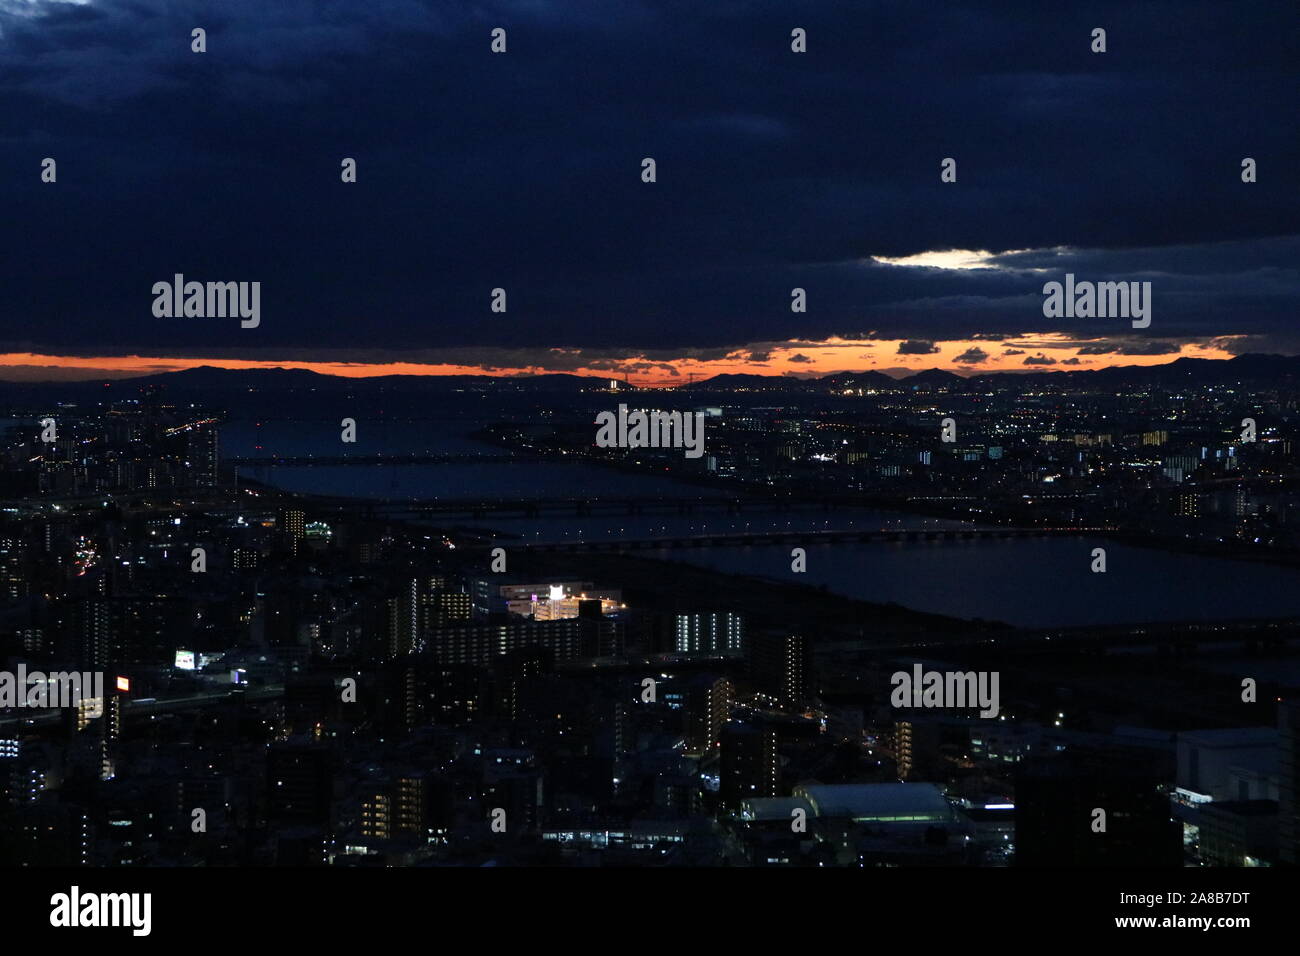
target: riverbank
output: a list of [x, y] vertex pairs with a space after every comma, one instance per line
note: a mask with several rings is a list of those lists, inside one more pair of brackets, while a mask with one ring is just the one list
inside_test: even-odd
[[599, 586], [621, 588], [630, 607], [655, 611], [733, 609], [744, 614], [751, 628], [770, 628], [810, 634], [817, 642], [912, 637], [967, 637], [976, 633], [997, 633], [1011, 630], [1001, 622], [971, 621], [945, 615], [916, 611], [894, 604], [863, 601], [835, 594], [824, 588], [716, 571], [681, 562], [614, 553], [562, 554], [517, 552], [509, 554], [509, 571], [540, 579], [579, 579], [592, 581]]

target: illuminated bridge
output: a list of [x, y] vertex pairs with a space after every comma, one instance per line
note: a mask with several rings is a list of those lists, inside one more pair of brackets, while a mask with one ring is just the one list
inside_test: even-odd
[[1117, 530], [1110, 527], [1062, 527], [1023, 528], [1019, 527], [985, 528], [848, 530], [743, 532], [710, 533], [686, 536], [669, 536], [630, 540], [621, 538], [529, 543], [514, 546], [536, 552], [573, 552], [614, 551], [801, 544], [946, 541], [965, 540], [992, 540], [1061, 537], [1094, 537], [1112, 534]]
[[304, 495], [297, 496], [302, 505], [315, 513], [367, 514], [406, 517], [450, 515], [539, 517], [544, 514], [590, 515], [599, 514], [635, 515], [646, 514], [694, 514], [697, 510], [737, 514], [747, 511], [819, 510], [828, 511], [851, 506], [828, 501], [802, 502], [778, 499], [707, 496], [615, 497], [568, 497], [471, 499], [365, 499]]
[[322, 456], [316, 455], [292, 456], [229, 457], [223, 460], [228, 464], [246, 468], [330, 466], [362, 466], [509, 463], [533, 463], [555, 460], [535, 456], [489, 453], [477, 454], [387, 454]]

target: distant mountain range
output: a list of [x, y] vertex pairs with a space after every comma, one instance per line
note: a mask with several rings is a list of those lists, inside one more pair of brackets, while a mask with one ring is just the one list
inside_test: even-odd
[[[898, 378], [877, 371], [843, 372], [809, 378], [748, 374], [722, 374], [678, 386], [682, 390], [702, 393], [753, 390], [798, 393], [813, 393], [859, 389], [967, 390], [1014, 384], [1019, 386], [1128, 387], [1300, 382], [1300, 356], [1252, 354], [1225, 360], [1181, 358], [1165, 364], [1146, 366], [1115, 366], [1099, 369], [983, 373], [965, 377], [936, 367]], [[101, 395], [113, 389], [134, 389], [156, 384], [168, 391], [266, 391], [312, 389], [330, 391], [388, 389], [399, 391], [571, 392], [607, 386], [610, 378], [559, 373], [528, 376], [455, 375], [438, 376], [394, 375], [360, 378], [329, 375], [303, 369], [272, 368], [235, 370], [204, 366], [186, 370], [104, 381], [30, 383], [0, 382], [0, 394], [32, 390], [96, 391]]]
[[1238, 356], [1228, 360], [1204, 359], [1184, 357], [1165, 364], [1146, 366], [1114, 366], [1100, 369], [1050, 370], [1027, 372], [999, 372], [962, 376], [936, 367], [898, 378], [876, 371], [836, 373], [818, 378], [748, 375], [720, 375], [680, 387], [700, 391], [723, 391], [741, 388], [794, 391], [836, 391], [846, 389], [898, 389], [903, 388], [965, 390], [1009, 385], [1067, 385], [1080, 388], [1149, 386], [1170, 387], [1193, 384], [1204, 385], [1241, 383], [1300, 382], [1300, 356], [1254, 354]]
[[159, 384], [168, 390], [192, 390], [217, 391], [230, 389], [259, 391], [289, 389], [351, 390], [355, 388], [450, 391], [463, 389], [553, 391], [575, 391], [607, 384], [609, 379], [558, 373], [527, 376], [456, 375], [394, 375], [363, 377], [336, 376], [296, 368], [227, 369], [209, 366], [200, 366], [191, 369], [113, 380], [112, 385], [133, 388]]

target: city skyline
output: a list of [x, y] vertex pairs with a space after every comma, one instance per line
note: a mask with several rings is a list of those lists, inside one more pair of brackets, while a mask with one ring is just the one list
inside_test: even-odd
[[[564, 889], [581, 932], [592, 914], [655, 930], [677, 927], [692, 885], [741, 890], [743, 907], [702, 924], [728, 935], [754, 901], [811, 928], [854, 910], [822, 887], [871, 885], [889, 922], [997, 944], [1097, 928], [1268, 929], [1300, 857], [1300, 27], [1294, 0], [1095, 0], [1089, 3], [722, 0], [0, 0], [0, 291], [0, 870], [23, 874], [4, 898], [14, 930], [113, 929], [185, 944], [217, 913], [238, 939], [306, 927], [337, 949], [336, 922], [374, 935], [375, 918], [436, 940], [484, 924], [551, 928]], [[406, 889], [452, 905], [445, 919], [405, 905]], [[339, 901], [339, 920], [313, 918], [321, 900]]]

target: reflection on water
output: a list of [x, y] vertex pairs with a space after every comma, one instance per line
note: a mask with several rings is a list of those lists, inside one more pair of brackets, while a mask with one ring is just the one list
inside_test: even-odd
[[[662, 557], [731, 572], [794, 580], [857, 598], [966, 618], [981, 618], [1030, 627], [1105, 625], [1142, 621], [1300, 616], [1300, 571], [1254, 563], [1174, 553], [1087, 539], [1046, 538], [1009, 540], [956, 540], [874, 543], [808, 544], [807, 573], [790, 572], [790, 545], [670, 550]], [[719, 492], [673, 479], [618, 471], [584, 463], [489, 462], [428, 465], [278, 467], [249, 472], [255, 477], [291, 491], [362, 497], [470, 499], [686, 497]], [[862, 509], [831, 512], [808, 510], [732, 513], [703, 510], [690, 514], [552, 513], [533, 518], [455, 516], [445, 524], [493, 529], [505, 539], [532, 541], [609, 540], [724, 533], [952, 527], [960, 522]], [[461, 421], [366, 424], [346, 453], [502, 453], [502, 449], [466, 437], [476, 423]], [[232, 422], [222, 429], [223, 455], [341, 455], [337, 428], [329, 421], [297, 423]], [[1107, 549], [1107, 573], [1091, 573], [1091, 550], [1099, 545]]]
[[[1147, 621], [1215, 620], [1300, 616], [1300, 570], [1129, 546], [1112, 541], [1082, 538], [1038, 538], [1030, 539], [920, 541], [916, 542], [812, 545], [807, 548], [807, 572], [791, 573], [789, 547], [734, 547], [665, 551], [663, 556], [719, 570], [824, 585], [833, 592], [875, 602], [893, 602], [913, 609], [969, 618], [983, 618], [1028, 627], [1061, 627], [1118, 624]], [[1095, 574], [1090, 570], [1094, 546], [1107, 549], [1107, 572]]]

